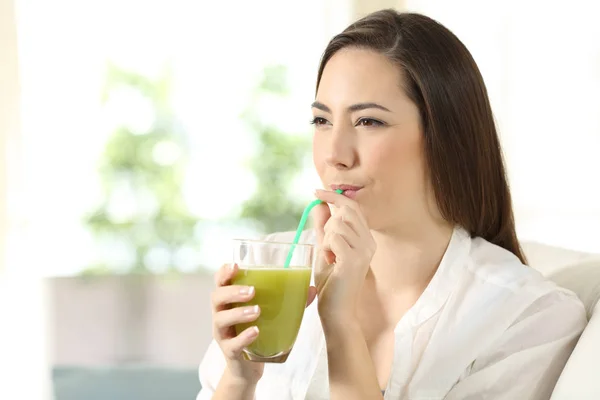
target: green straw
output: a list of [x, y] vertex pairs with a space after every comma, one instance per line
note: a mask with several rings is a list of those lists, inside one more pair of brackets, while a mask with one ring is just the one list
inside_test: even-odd
[[[309, 204], [305, 209], [301, 217], [299, 224], [297, 228], [296, 234], [285, 262], [284, 268], [288, 268], [292, 258], [294, 250], [298, 242], [303, 231], [309, 215], [311, 210], [317, 205], [322, 203], [322, 200], [316, 199]], [[343, 193], [343, 190], [339, 189], [335, 191], [339, 194]]]

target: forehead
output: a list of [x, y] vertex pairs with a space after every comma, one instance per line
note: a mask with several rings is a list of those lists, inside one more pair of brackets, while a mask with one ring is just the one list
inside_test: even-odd
[[317, 93], [317, 100], [332, 105], [359, 102], [364, 101], [393, 102], [405, 96], [402, 86], [403, 78], [400, 68], [392, 63], [388, 58], [381, 54], [371, 50], [352, 48], [346, 48], [335, 53], [327, 63], [323, 72]]

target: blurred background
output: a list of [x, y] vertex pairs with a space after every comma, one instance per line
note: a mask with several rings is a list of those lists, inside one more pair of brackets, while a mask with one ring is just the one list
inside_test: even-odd
[[0, 307], [0, 399], [192, 399], [199, 388], [196, 369], [210, 339], [209, 297], [214, 270], [229, 259], [230, 238], [294, 229], [304, 206], [319, 183], [311, 165], [309, 119], [319, 58], [329, 39], [352, 21], [372, 11], [387, 7], [425, 13], [449, 27], [471, 50], [486, 81], [502, 138], [514, 199], [519, 238], [585, 252], [600, 253], [600, 156], [600, 25], [595, 20], [600, 8], [594, 1], [577, 0], [556, 5], [546, 1], [416, 0], [259, 0], [249, 1], [131, 0], [0, 0]]

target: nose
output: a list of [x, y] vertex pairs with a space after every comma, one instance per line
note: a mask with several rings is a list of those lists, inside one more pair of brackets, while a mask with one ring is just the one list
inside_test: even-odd
[[328, 166], [338, 169], [345, 170], [353, 168], [357, 162], [356, 140], [354, 132], [351, 129], [343, 127], [336, 127], [334, 126], [331, 131], [327, 156], [325, 160]]

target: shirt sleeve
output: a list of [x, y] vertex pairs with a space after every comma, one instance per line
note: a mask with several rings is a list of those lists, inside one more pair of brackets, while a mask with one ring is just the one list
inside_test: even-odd
[[560, 291], [555, 291], [541, 297], [531, 304], [488, 352], [477, 358], [464, 378], [457, 383], [446, 396], [444, 400], [471, 400], [480, 399], [503, 400], [525, 399], [532, 400], [549, 400], [556, 383], [587, 322], [585, 311], [582, 303], [572, 294]]
[[[196, 400], [210, 400], [214, 394], [218, 384], [225, 370], [226, 365], [226, 361], [216, 341], [213, 339], [210, 344], [199, 367], [199, 376], [201, 388]], [[281, 241], [281, 236], [287, 233], [271, 233], [260, 238], [261, 240], [274, 241]], [[252, 254], [251, 252], [250, 257], [260, 257], [260, 254]]]
[[215, 392], [218, 384], [225, 369], [226, 363], [218, 345], [215, 340], [212, 340], [199, 367], [199, 376], [201, 388], [196, 400], [210, 400]]

